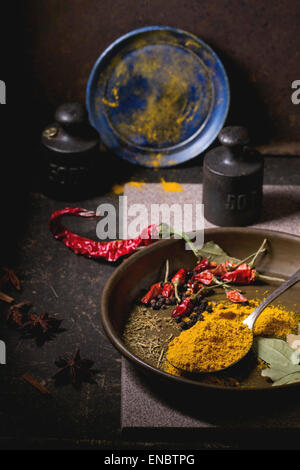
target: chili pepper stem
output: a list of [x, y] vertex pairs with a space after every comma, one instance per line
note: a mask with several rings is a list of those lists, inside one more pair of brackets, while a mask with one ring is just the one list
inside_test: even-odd
[[198, 255], [197, 254], [197, 250], [194, 244], [187, 235], [183, 232], [178, 231], [171, 227], [166, 224], [161, 224], [160, 230], [160, 234], [163, 234], [164, 231], [168, 231], [170, 234], [171, 235], [179, 235], [182, 239], [186, 240], [185, 241], [190, 247], [194, 254], [197, 259], [199, 259]]
[[192, 295], [191, 298], [193, 300], [200, 294], [208, 290], [216, 288], [225, 286], [229, 284], [229, 282], [222, 282], [218, 281], [216, 284], [209, 286], [204, 286], [200, 288], [198, 292]]
[[165, 284], [168, 280], [169, 274], [169, 261], [167, 258], [166, 262], [165, 275], [164, 282]]
[[[229, 269], [229, 271], [232, 271], [236, 269], [241, 265], [245, 263], [250, 259], [250, 260], [255, 256], [257, 252], [256, 252], [254, 253], [253, 253], [242, 260], [238, 262], [238, 263], [233, 266], [232, 265]], [[262, 253], [267, 250], [265, 248], [264, 250], [260, 252]]]
[[234, 289], [234, 290], [240, 293], [242, 292], [242, 291], [238, 289], [234, 286], [235, 287], [227, 285], [223, 285], [224, 290], [227, 291], [232, 289], [233, 287]]
[[181, 301], [181, 300], [178, 294], [178, 285], [176, 282], [174, 285], [174, 291], [175, 297], [179, 304]]
[[249, 262], [249, 266], [252, 268], [254, 266], [255, 262], [259, 255], [263, 253], [268, 248], [265, 248], [266, 242], [267, 244], [267, 239], [264, 239], [263, 242], [254, 256], [251, 262]]
[[266, 280], [267, 281], [271, 281], [284, 282], [285, 280], [285, 279], [274, 277], [269, 276], [260, 274], [261, 273], [256, 273], [256, 279]]

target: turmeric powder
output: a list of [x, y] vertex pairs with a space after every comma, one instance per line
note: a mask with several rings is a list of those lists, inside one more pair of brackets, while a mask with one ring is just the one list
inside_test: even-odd
[[[298, 321], [295, 316], [295, 313], [286, 311], [283, 307], [269, 305], [262, 312], [255, 323], [253, 332], [255, 336], [261, 335], [262, 336], [270, 336], [279, 338], [283, 338], [287, 334], [294, 332], [297, 328]], [[206, 312], [203, 314], [204, 318], [217, 319], [219, 318], [237, 320], [243, 321], [261, 302], [257, 300], [250, 300], [248, 305], [235, 304], [226, 302], [217, 304], [212, 302], [213, 314]]]
[[236, 320], [231, 321], [220, 319], [208, 319], [204, 321], [199, 321], [192, 327], [188, 330], [184, 331], [169, 344], [166, 356], [168, 361], [173, 365], [188, 372], [213, 372], [229, 366], [243, 357], [249, 350], [252, 344], [252, 333], [248, 326]]
[[[241, 322], [260, 304], [259, 300], [250, 300], [248, 305], [235, 304], [226, 302], [217, 304], [212, 302], [213, 313], [203, 312], [203, 321], [198, 322], [188, 330], [184, 331], [170, 343], [166, 355], [167, 360], [164, 369], [168, 373], [175, 375], [181, 375], [180, 371], [171, 366], [170, 363], [184, 370], [192, 372], [211, 372], [228, 366], [240, 359], [250, 348], [252, 340], [252, 332]], [[297, 330], [298, 321], [294, 312], [288, 312], [281, 307], [269, 306], [261, 313], [254, 326], [253, 335], [282, 337]]]

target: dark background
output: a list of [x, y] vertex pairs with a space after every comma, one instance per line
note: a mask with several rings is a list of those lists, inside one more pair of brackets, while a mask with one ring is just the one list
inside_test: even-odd
[[197, 35], [213, 47], [224, 63], [229, 76], [232, 94], [231, 114], [228, 121], [249, 125], [255, 140], [263, 142], [289, 140], [299, 141], [300, 106], [293, 105], [290, 98], [292, 81], [299, 79], [299, 27], [300, 5], [298, 1], [283, 0], [205, 0], [28, 0], [22, 3], [24, 22], [25, 75], [29, 78], [27, 90], [31, 97], [31, 106], [37, 128], [51, 120], [55, 106], [69, 100], [85, 100], [85, 90], [88, 77], [94, 63], [100, 54], [112, 41], [131, 30], [148, 25], [168, 25], [189, 31]]

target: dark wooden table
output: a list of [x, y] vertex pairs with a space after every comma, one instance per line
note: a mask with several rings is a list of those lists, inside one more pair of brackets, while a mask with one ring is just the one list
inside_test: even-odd
[[[48, 220], [52, 211], [70, 205], [94, 209], [102, 202], [111, 202], [117, 205], [117, 197], [108, 189], [114, 182], [123, 180], [120, 176], [105, 182], [105, 195], [103, 191], [105, 176], [99, 175], [99, 195], [88, 200], [70, 203], [50, 199], [38, 192], [30, 192], [20, 207], [6, 231], [13, 251], [4, 249], [1, 264], [10, 262], [19, 267], [22, 284], [22, 292], [17, 292], [11, 287], [6, 288], [6, 292], [15, 297], [16, 301], [30, 300], [38, 313], [47, 312], [63, 319], [62, 327], [66, 330], [40, 348], [31, 340], [19, 340], [19, 333], [7, 328], [4, 316], [6, 305], [1, 301], [0, 338], [5, 341], [7, 348], [7, 364], [0, 366], [0, 448], [85, 448], [94, 449], [147, 448], [149, 443], [129, 443], [123, 441], [120, 431], [120, 357], [103, 334], [99, 313], [99, 303], [102, 290], [109, 276], [114, 272], [115, 266], [76, 256], [61, 243], [53, 239], [48, 230]], [[97, 385], [85, 384], [79, 392], [70, 386], [56, 388], [50, 379], [57, 370], [54, 361], [61, 355], [74, 352], [80, 346], [82, 358], [89, 358], [95, 361], [95, 368], [99, 370], [97, 377]], [[198, 158], [187, 164], [173, 169], [156, 171], [127, 165], [115, 158], [114, 163], [125, 181], [131, 179], [157, 183], [162, 176], [168, 181], [200, 183], [202, 179], [202, 159]], [[300, 184], [300, 160], [296, 158], [267, 157], [265, 161], [265, 184]], [[95, 223], [75, 219], [68, 221], [69, 227], [88, 237], [95, 238]], [[24, 373], [28, 373], [38, 380], [44, 382], [53, 395], [45, 396], [20, 378]], [[197, 447], [223, 447], [221, 436], [217, 443], [215, 438], [208, 442], [197, 443]], [[187, 447], [187, 443], [177, 443], [174, 448]], [[152, 447], [161, 447], [160, 443], [152, 443]], [[231, 447], [231, 443], [226, 442], [226, 447]]]

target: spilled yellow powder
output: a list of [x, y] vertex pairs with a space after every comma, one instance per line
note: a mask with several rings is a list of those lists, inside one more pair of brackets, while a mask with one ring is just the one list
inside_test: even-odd
[[124, 191], [124, 184], [118, 185], [120, 184], [115, 184], [112, 188], [112, 192], [113, 190], [114, 194], [119, 195], [123, 193]]
[[161, 178], [161, 185], [164, 191], [171, 192], [180, 192], [184, 190], [184, 189], [179, 183], [175, 182], [167, 182], [163, 179], [165, 178]]
[[124, 184], [115, 184], [112, 188], [114, 194], [119, 195], [123, 193], [125, 184], [129, 185], [130, 186], [138, 188], [140, 190], [143, 188], [141, 187], [147, 183], [135, 181], [131, 181]]
[[[145, 182], [133, 181], [129, 181], [129, 182], [122, 184], [115, 184], [112, 188], [112, 192], [113, 190], [114, 194], [119, 195], [123, 193], [125, 184], [129, 185], [129, 186], [137, 188], [141, 190], [143, 186], [143, 185], [147, 184]], [[162, 177], [161, 180], [161, 185], [164, 191], [169, 192], [180, 192], [184, 190], [184, 189], [179, 183], [175, 182], [166, 182]]]
[[138, 188], [140, 190], [141, 190], [143, 185], [145, 185], [145, 183], [143, 182], [132, 181], [130, 182], [126, 183], [130, 186]]

